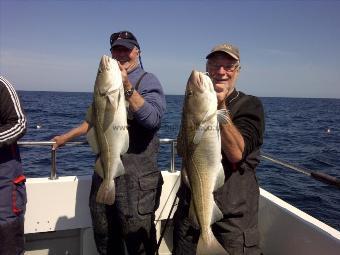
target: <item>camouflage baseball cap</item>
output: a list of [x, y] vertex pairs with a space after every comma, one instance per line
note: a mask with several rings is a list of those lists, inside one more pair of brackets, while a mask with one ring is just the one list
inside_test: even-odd
[[218, 52], [222, 52], [226, 53], [232, 57], [237, 60], [240, 60], [240, 56], [239, 49], [235, 46], [232, 45], [228, 43], [223, 43], [225, 44], [220, 44], [214, 47], [211, 51], [206, 57], [208, 60], [214, 53]]

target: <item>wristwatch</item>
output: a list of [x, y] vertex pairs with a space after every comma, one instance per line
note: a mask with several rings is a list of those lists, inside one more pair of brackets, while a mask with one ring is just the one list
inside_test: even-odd
[[134, 91], [134, 90], [133, 86], [132, 88], [124, 91], [125, 98], [127, 99], [131, 97]]

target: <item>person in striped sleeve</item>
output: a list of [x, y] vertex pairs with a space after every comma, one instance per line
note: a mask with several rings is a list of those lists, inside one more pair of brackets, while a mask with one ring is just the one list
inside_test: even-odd
[[19, 98], [14, 88], [8, 80], [0, 76], [0, 255], [11, 255], [24, 254], [24, 217], [26, 206], [26, 197], [25, 178], [23, 172], [19, 150], [16, 142], [26, 133], [26, 118]]

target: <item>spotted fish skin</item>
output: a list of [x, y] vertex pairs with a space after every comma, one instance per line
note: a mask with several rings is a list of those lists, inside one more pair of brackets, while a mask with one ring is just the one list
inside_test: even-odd
[[211, 227], [212, 224], [223, 217], [222, 213], [214, 202], [213, 191], [222, 186], [224, 182], [224, 173], [221, 161], [221, 142], [219, 126], [217, 115], [217, 97], [211, 79], [204, 73], [193, 70], [187, 83], [183, 108], [180, 133], [179, 132], [177, 143], [177, 148], [179, 155], [183, 158], [182, 171], [182, 180], [191, 190], [191, 197], [189, 213], [189, 217], [192, 223], [200, 228], [200, 235], [197, 248], [197, 254], [228, 254], [219, 243], [213, 234]]
[[97, 193], [96, 202], [111, 205], [115, 202], [115, 187], [114, 178], [124, 174], [125, 170], [120, 157], [128, 150], [129, 140], [127, 125], [127, 115], [123, 84], [120, 70], [117, 61], [109, 57], [104, 55], [101, 59], [99, 66], [94, 88], [92, 109], [91, 118], [92, 127], [87, 134], [88, 141], [93, 150], [98, 156], [95, 166], [95, 171], [104, 179]]

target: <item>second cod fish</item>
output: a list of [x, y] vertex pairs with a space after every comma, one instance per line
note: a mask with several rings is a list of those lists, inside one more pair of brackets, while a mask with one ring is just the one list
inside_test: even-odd
[[217, 110], [217, 100], [216, 93], [210, 78], [206, 74], [193, 70], [187, 83], [183, 108], [180, 132], [178, 136], [178, 143], [177, 147], [178, 153], [183, 158], [182, 171], [182, 178], [185, 184], [187, 184], [191, 190], [191, 197], [189, 213], [189, 217], [192, 222], [200, 228], [200, 235], [197, 248], [197, 254], [228, 254], [216, 239], [212, 232], [211, 225], [223, 217], [222, 213], [214, 202], [213, 191], [222, 186], [224, 182], [224, 172], [221, 161], [221, 142], [218, 118], [225, 116], [225, 112], [221, 112]]
[[112, 205], [115, 200], [115, 187], [114, 178], [124, 174], [125, 170], [120, 157], [128, 150], [129, 142], [129, 138], [127, 126], [127, 114], [121, 72], [116, 61], [110, 57], [104, 55], [101, 59], [94, 87], [93, 101], [92, 105], [91, 120], [92, 126], [87, 134], [88, 141], [94, 152], [98, 155], [95, 166], [95, 171], [104, 179], [98, 191], [96, 198], [96, 202]]

